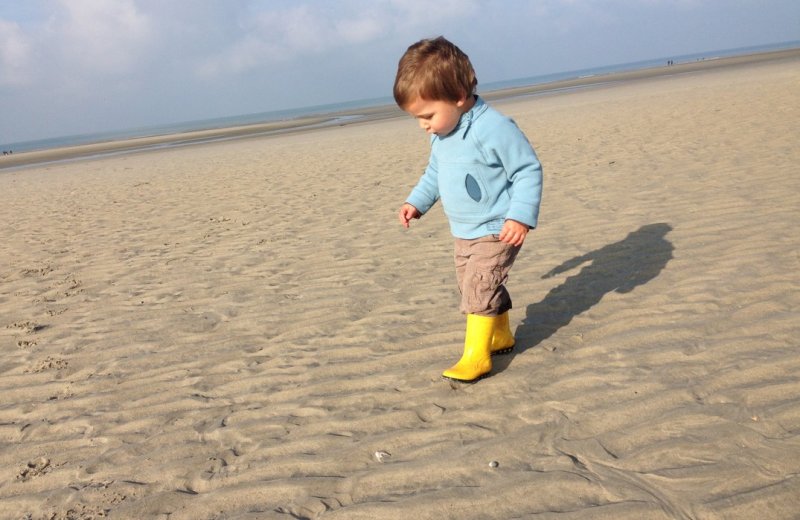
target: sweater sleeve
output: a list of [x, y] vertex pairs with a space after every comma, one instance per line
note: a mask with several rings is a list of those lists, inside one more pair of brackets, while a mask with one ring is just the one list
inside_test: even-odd
[[436, 202], [439, 198], [438, 177], [438, 172], [435, 155], [432, 150], [429, 161], [428, 166], [418, 182], [406, 200], [406, 202], [414, 206], [420, 213], [425, 214]]
[[541, 164], [533, 148], [523, 133], [512, 119], [505, 119], [505, 123], [493, 129], [486, 144], [488, 149], [502, 165], [511, 184], [510, 193], [511, 197], [510, 206], [505, 218], [520, 222], [533, 228], [537, 226], [542, 191], [543, 173]]

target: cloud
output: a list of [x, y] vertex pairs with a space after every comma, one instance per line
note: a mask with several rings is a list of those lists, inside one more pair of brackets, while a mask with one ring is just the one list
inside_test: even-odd
[[63, 65], [71, 69], [76, 68], [96, 74], [118, 74], [128, 72], [139, 60], [143, 59], [151, 48], [151, 39], [153, 35], [151, 18], [142, 11], [134, 0], [116, 0], [112, 2], [105, 0], [60, 0], [59, 7], [48, 21], [46, 31], [52, 43], [51, 49], [56, 51], [56, 55]]
[[341, 0], [334, 3], [321, 0], [310, 0], [261, 2], [249, 0], [235, 2], [207, 1], [198, 4], [144, 0], [55, 0], [40, 5], [34, 16], [23, 25], [5, 21], [0, 27], [1, 84], [17, 84], [35, 77], [46, 83], [59, 82], [76, 87], [106, 78], [137, 74], [149, 66], [153, 70], [190, 70], [202, 78], [221, 78], [231, 74], [243, 74], [305, 58], [331, 55], [345, 48], [373, 43], [379, 46], [389, 37], [407, 43], [424, 36], [438, 35], [447, 27], [474, 16], [478, 9], [478, 0], [442, 0], [432, 3], [427, 0]]
[[16, 23], [0, 20], [0, 86], [23, 86], [30, 80], [30, 65], [32, 58], [31, 45], [20, 26]]
[[47, 12], [40, 12], [38, 17], [26, 16], [22, 23], [0, 19], [0, 86], [17, 87], [34, 84], [43, 87], [48, 85], [81, 86], [112, 76], [120, 76], [131, 73], [152, 55], [156, 42], [152, 20], [134, 0], [60, 0], [47, 4]]
[[350, 18], [336, 22], [334, 33], [339, 35], [344, 41], [350, 44], [367, 42], [376, 39], [382, 35], [386, 29], [386, 21], [376, 16], [367, 15], [365, 16]]
[[339, 9], [325, 8], [315, 8], [308, 4], [302, 4], [282, 9], [272, 9], [243, 13], [248, 18], [239, 20], [239, 34], [226, 46], [204, 60], [200, 67], [203, 76], [244, 72], [272, 63], [280, 63], [315, 54], [323, 54], [343, 45], [366, 42], [378, 37], [386, 28], [386, 19], [373, 13], [361, 13]]
[[308, 0], [294, 3], [287, 7], [252, 8], [241, 12], [239, 36], [229, 45], [203, 60], [198, 69], [206, 77], [232, 73], [240, 73], [274, 63], [286, 62], [307, 56], [328, 54], [347, 46], [377, 42], [390, 36], [408, 35], [409, 42], [422, 32], [435, 31], [443, 19], [450, 22], [473, 15], [477, 8], [474, 0], [442, 0], [432, 3], [427, 0], [408, 0], [342, 1], [335, 3]]
[[392, 17], [394, 24], [401, 28], [406, 29], [434, 30], [438, 27], [446, 26], [450, 23], [474, 16], [479, 10], [479, 2], [472, 0], [441, 0], [434, 2], [427, 0], [389, 0], [383, 3]]
[[386, 95], [390, 90], [397, 60], [408, 45], [421, 38], [444, 34], [469, 54], [483, 83], [507, 79], [712, 49], [800, 39], [797, 28], [798, 1], [774, 0], [766, 10], [752, 0], [449, 0], [145, 0], [35, 0], [0, 2], [0, 141], [15, 141], [31, 136], [85, 132], [262, 111]]

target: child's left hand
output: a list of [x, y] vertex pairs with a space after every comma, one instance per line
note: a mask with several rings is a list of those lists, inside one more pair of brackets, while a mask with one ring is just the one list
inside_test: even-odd
[[521, 246], [525, 239], [529, 230], [529, 226], [516, 221], [508, 219], [505, 222], [499, 236], [500, 241], [515, 246]]

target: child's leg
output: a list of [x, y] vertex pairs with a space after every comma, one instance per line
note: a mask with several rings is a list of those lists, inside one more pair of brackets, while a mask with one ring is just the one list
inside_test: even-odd
[[457, 240], [455, 250], [456, 273], [461, 294], [461, 311], [465, 314], [475, 314], [499, 317], [494, 327], [490, 351], [492, 355], [509, 353], [513, 350], [515, 340], [509, 324], [508, 311], [513, 304], [505, 285], [509, 272], [521, 247], [504, 244], [495, 235], [473, 240]]
[[494, 234], [474, 240], [456, 239], [454, 257], [458, 284], [461, 295], [460, 309], [462, 313], [489, 316], [497, 316], [506, 313], [512, 306], [511, 298], [504, 284], [508, 277], [508, 273], [512, 266], [520, 249], [520, 246], [511, 246], [502, 242]]
[[456, 240], [455, 259], [457, 278], [462, 297], [461, 309], [467, 316], [467, 327], [463, 354], [458, 363], [442, 374], [447, 378], [468, 382], [477, 380], [492, 371], [491, 354], [510, 351], [514, 344], [514, 338], [509, 329], [507, 312], [511, 307], [511, 299], [504, 285], [509, 271], [520, 248], [502, 243], [495, 235], [473, 240]]

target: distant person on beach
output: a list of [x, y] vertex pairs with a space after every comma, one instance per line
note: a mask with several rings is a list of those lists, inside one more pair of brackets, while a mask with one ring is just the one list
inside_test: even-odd
[[542, 186], [542, 169], [534, 149], [514, 122], [487, 105], [476, 93], [477, 79], [467, 55], [443, 37], [419, 41], [408, 48], [399, 63], [393, 93], [398, 106], [417, 119], [422, 129], [431, 135], [431, 151], [427, 168], [399, 211], [399, 222], [408, 229], [411, 220], [421, 218], [440, 198], [455, 241], [455, 267], [461, 299], [460, 309], [467, 317], [464, 351], [460, 360], [442, 374], [445, 378], [465, 382], [475, 381], [488, 374], [492, 367], [491, 355], [510, 352], [515, 343], [507, 314], [513, 303], [505, 286], [509, 271], [529, 231], [537, 225]]

